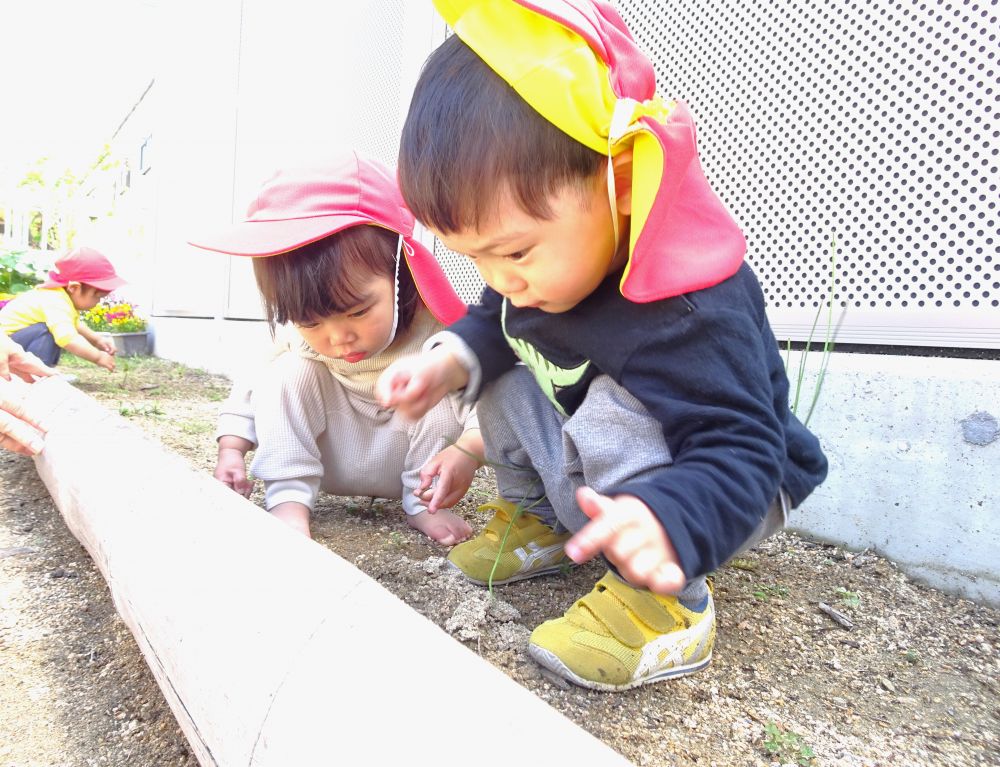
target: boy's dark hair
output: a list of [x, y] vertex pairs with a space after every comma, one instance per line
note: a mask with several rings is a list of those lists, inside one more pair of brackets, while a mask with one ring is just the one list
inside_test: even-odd
[[398, 175], [402, 196], [418, 220], [445, 234], [478, 226], [495, 208], [499, 195], [508, 189], [516, 203], [530, 215], [544, 220], [551, 216], [549, 197], [567, 183], [590, 178], [604, 168], [607, 158], [580, 143], [547, 121], [457, 36], [451, 36], [428, 57], [418, 80], [401, 136]]
[[[358, 304], [362, 283], [372, 275], [384, 275], [393, 281], [395, 272], [395, 256], [399, 236], [396, 232], [373, 225], [357, 225], [284, 254], [253, 259], [253, 267], [270, 327], [283, 323], [308, 324], [351, 309]], [[408, 328], [413, 318], [419, 298], [412, 276], [401, 252], [400, 259], [397, 333], [401, 333]]]

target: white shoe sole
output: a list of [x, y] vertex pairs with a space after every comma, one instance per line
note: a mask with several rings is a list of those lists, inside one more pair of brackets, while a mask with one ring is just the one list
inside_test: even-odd
[[711, 650], [706, 657], [694, 663], [670, 667], [622, 685], [615, 685], [597, 682], [580, 677], [571, 670], [553, 653], [537, 645], [529, 644], [528, 649], [529, 655], [541, 665], [556, 674], [580, 686], [601, 691], [621, 691], [631, 689], [642, 685], [684, 676], [692, 674], [705, 668], [711, 662], [712, 656]]
[[[493, 586], [503, 585], [555, 573], [561, 572], [568, 567], [575, 567], [576, 563], [568, 559], [565, 562], [539, 569], [516, 573], [512, 576], [506, 579], [501, 580], [495, 579], [491, 582]], [[482, 581], [471, 577], [455, 564], [449, 560], [447, 564], [450, 569], [460, 574], [469, 581], [474, 584], [482, 586], [489, 586], [489, 581]]]

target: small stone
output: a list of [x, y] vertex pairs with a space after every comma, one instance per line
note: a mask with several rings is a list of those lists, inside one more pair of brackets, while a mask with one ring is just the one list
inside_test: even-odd
[[884, 677], [879, 677], [879, 685], [884, 689], [889, 692], [895, 692], [895, 688], [891, 681]]

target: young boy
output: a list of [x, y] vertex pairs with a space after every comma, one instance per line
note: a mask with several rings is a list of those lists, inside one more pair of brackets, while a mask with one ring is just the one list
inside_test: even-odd
[[538, 662], [579, 685], [614, 691], [693, 672], [708, 664], [714, 640], [714, 606], [704, 575], [782, 525], [786, 509], [800, 503], [824, 478], [828, 466], [817, 441], [788, 409], [788, 383], [757, 280], [743, 261], [745, 239], [705, 179], [697, 160], [692, 119], [684, 104], [656, 98], [653, 69], [610, 4], [551, 0], [545, 3], [439, 1], [436, 5], [456, 33], [428, 58], [418, 82], [401, 139], [400, 186], [410, 208], [449, 248], [471, 256], [487, 285], [479, 305], [414, 358], [398, 361], [377, 385], [383, 403], [414, 418], [450, 390], [477, 396], [487, 459], [494, 463], [501, 498], [486, 507], [496, 513], [480, 536], [453, 549], [449, 561], [474, 582], [504, 583], [546, 573], [602, 553], [612, 569], [560, 618], [544, 622], [531, 635], [529, 651]]
[[93, 308], [105, 296], [125, 283], [105, 256], [93, 248], [79, 247], [58, 259], [46, 282], [34, 289], [16, 296], [0, 310], [0, 330], [47, 365], [57, 365], [63, 349], [110, 371], [115, 371], [115, 346], [80, 322], [79, 313]]

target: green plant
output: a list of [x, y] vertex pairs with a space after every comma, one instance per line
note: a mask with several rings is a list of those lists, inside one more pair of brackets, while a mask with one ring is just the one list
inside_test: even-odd
[[93, 308], [83, 314], [82, 319], [87, 326], [97, 332], [121, 333], [146, 331], [147, 326], [147, 320], [137, 312], [136, 306], [129, 302], [121, 299], [112, 293], [104, 298]]
[[835, 592], [840, 602], [847, 607], [852, 608], [857, 608], [860, 604], [860, 596], [856, 593], [848, 590], [842, 587], [838, 587]]
[[[827, 299], [819, 304], [810, 331], [799, 358], [790, 406], [792, 413], [798, 415], [801, 396], [803, 390], [806, 365], [806, 360], [811, 348], [823, 309], [827, 308], [826, 331], [821, 354], [820, 365], [813, 392], [806, 415], [802, 420], [804, 425], [808, 425], [817, 403], [819, 399], [835, 340], [846, 313], [846, 305], [834, 324], [833, 309], [836, 298], [836, 238], [831, 239], [830, 272], [830, 281]], [[791, 339], [786, 344], [786, 373], [791, 374]]]
[[0, 255], [0, 294], [5, 294], [9, 296], [24, 292], [41, 283], [45, 278], [49, 264], [25, 251], [3, 251]]
[[391, 547], [404, 547], [406, 544], [406, 539], [404, 535], [397, 531], [391, 531], [388, 535], [388, 540], [384, 545], [386, 548]]
[[778, 584], [762, 584], [757, 587], [753, 593], [753, 596], [760, 601], [766, 602], [773, 598], [782, 598], [788, 596], [789, 592], [788, 588]]
[[805, 742], [802, 736], [790, 730], [786, 730], [776, 722], [770, 721], [765, 726], [765, 733], [764, 748], [767, 753], [778, 758], [784, 764], [789, 763], [796, 764], [806, 767], [814, 762], [815, 756], [813, 749]]
[[919, 664], [921, 660], [919, 653], [916, 650], [908, 649], [902, 654], [905, 661], [910, 664], [915, 665]]
[[165, 415], [165, 411], [160, 407], [158, 403], [149, 403], [138, 405], [131, 403], [127, 404], [119, 403], [119, 414], [125, 417], [131, 417], [135, 416], [148, 417]]

